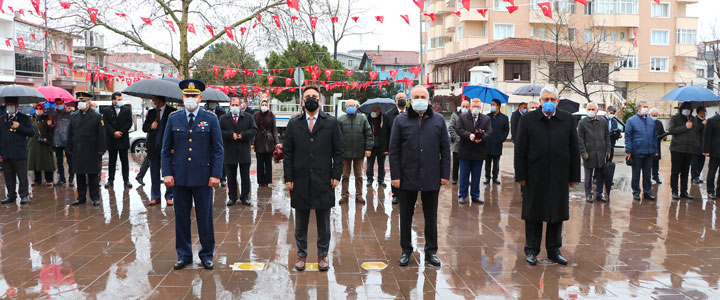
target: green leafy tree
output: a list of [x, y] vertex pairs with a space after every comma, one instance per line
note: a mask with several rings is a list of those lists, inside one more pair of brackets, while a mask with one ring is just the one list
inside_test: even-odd
[[627, 122], [628, 119], [636, 114], [637, 114], [637, 106], [635, 102], [631, 102], [627, 101], [621, 110], [623, 115], [622, 114], [622, 119], [624, 123], [628, 123]]
[[[259, 63], [252, 53], [248, 53], [243, 47], [240, 47], [236, 44], [228, 42], [224, 42], [211, 45], [210, 50], [205, 52], [202, 58], [198, 60], [194, 63], [193, 68], [202, 72], [193, 74], [193, 78], [198, 79], [210, 84], [217, 85], [232, 85], [251, 84], [256, 82], [258, 76], [246, 75], [242, 72], [242, 69], [247, 69], [254, 72], [259, 67]], [[228, 67], [239, 70], [234, 77], [227, 78], [223, 78], [224, 72]], [[217, 75], [212, 70], [213, 66], [218, 66], [220, 69]], [[210, 73], [205, 71], [210, 69]]]
[[[379, 98], [388, 98], [392, 99], [399, 92], [402, 85], [391, 82], [387, 85], [383, 85], [382, 89], [378, 89], [377, 86], [372, 86], [365, 89], [358, 89], [346, 91], [342, 89], [343, 99], [354, 99], [362, 103], [370, 99]], [[370, 80], [369, 74], [365, 72], [356, 72], [351, 77], [350, 81], [366, 82]]]

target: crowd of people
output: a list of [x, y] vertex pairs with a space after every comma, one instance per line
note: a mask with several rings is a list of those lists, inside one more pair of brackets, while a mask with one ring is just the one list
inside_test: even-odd
[[[546, 223], [546, 248], [549, 259], [560, 264], [569, 263], [561, 254], [563, 222], [569, 219], [569, 188], [580, 182], [580, 162], [584, 166], [586, 202], [609, 202], [613, 175], [608, 177], [616, 143], [622, 136], [614, 106], [602, 116], [596, 103], [586, 104], [587, 116], [578, 121], [573, 115], [558, 108], [558, 89], [545, 86], [537, 100], [521, 104], [510, 118], [501, 112], [502, 102], [496, 98], [490, 102], [490, 113], [482, 114], [483, 102], [478, 99], [463, 101], [447, 123], [444, 117], [431, 109], [429, 91], [423, 86], [415, 86], [409, 95], [401, 92], [394, 96], [395, 107], [383, 113], [378, 105], [368, 114], [360, 113], [358, 101], [347, 100], [344, 114], [337, 119], [321, 110], [323, 98], [319, 87], [308, 86], [303, 89], [301, 103], [302, 111], [290, 120], [280, 143], [275, 117], [267, 100], [262, 100], [259, 111], [253, 111], [243, 97], [232, 97], [227, 113], [211, 100], [201, 107], [204, 83], [193, 78], [179, 82], [184, 97], [175, 109], [161, 96], [151, 98], [154, 107], [148, 111], [142, 129], [146, 134], [147, 155], [136, 178], [142, 186], [145, 173], [150, 169], [151, 191], [149, 206], [159, 205], [163, 199], [175, 209], [177, 261], [173, 268], [180, 270], [192, 262], [190, 214], [194, 205], [201, 246], [198, 255], [204, 268], [213, 269], [214, 235], [212, 209], [214, 188], [227, 185], [227, 206], [250, 205], [250, 178], [251, 152], [256, 152], [258, 188], [268, 188], [272, 181], [273, 154], [283, 153], [283, 179], [295, 211], [295, 235], [298, 253], [293, 267], [300, 272], [306, 269], [309, 217], [314, 209], [317, 221], [318, 270], [329, 270], [330, 220], [331, 208], [351, 200], [363, 204], [362, 184], [385, 186], [385, 159], [389, 159], [392, 204], [398, 204], [400, 215], [400, 266], [408, 266], [414, 251], [411, 241], [411, 229], [416, 202], [419, 195], [424, 215], [425, 262], [434, 266], [442, 265], [437, 253], [437, 217], [439, 189], [450, 182], [457, 187], [457, 204], [484, 203], [480, 190], [480, 183], [500, 185], [500, 159], [509, 133], [514, 145], [514, 178], [521, 186], [526, 235], [525, 253], [527, 264], [536, 265], [541, 246], [543, 223]], [[128, 166], [129, 134], [133, 122], [131, 109], [124, 105], [121, 93], [112, 94], [112, 106], [100, 112], [88, 93], [80, 92], [77, 96], [77, 111], [57, 98], [49, 110], [47, 103], [36, 104], [30, 115], [19, 112], [17, 100], [5, 98], [6, 108], [0, 117], [0, 160], [3, 164], [7, 194], [2, 204], [16, 203], [19, 194], [20, 204], [28, 204], [28, 171], [34, 171], [34, 185], [60, 186], [77, 184], [77, 196], [72, 205], [85, 204], [88, 195], [94, 206], [100, 205], [100, 176], [104, 152], [109, 154], [106, 188], [114, 188], [117, 159], [119, 155], [124, 188], [132, 187]], [[694, 198], [688, 192], [688, 178], [698, 184], [705, 157], [710, 157], [707, 189], [709, 198], [715, 198], [715, 175], [720, 165], [720, 114], [705, 120], [705, 108], [698, 106], [694, 117], [691, 103], [681, 103], [679, 112], [670, 119], [668, 133], [657, 118], [659, 111], [640, 100], [637, 115], [628, 118], [625, 130], [626, 162], [632, 166], [632, 191], [634, 200], [654, 200], [651, 178], [659, 184], [660, 142], [672, 134], [671, 152], [672, 170], [670, 179], [673, 199]], [[350, 191], [350, 175], [354, 177], [354, 198]], [[336, 203], [335, 188], [341, 184], [340, 198]], [[363, 179], [363, 167], [368, 168]]]

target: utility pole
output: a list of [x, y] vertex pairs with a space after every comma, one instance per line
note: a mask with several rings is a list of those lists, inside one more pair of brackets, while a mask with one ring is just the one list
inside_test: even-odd
[[419, 23], [420, 43], [420, 63], [421, 69], [420, 80], [419, 84], [422, 85], [424, 81], [425, 72], [424, 63], [423, 51], [422, 26], [423, 21], [422, 20], [422, 8], [419, 13], [420, 18], [419, 19]]
[[49, 66], [48, 51], [48, 39], [49, 33], [48, 35], [47, 12], [47, 0], [44, 1], [45, 10], [45, 14], [43, 18], [44, 20], [44, 39], [43, 37], [44, 45], [44, 64], [45, 62], [44, 71], [44, 80], [43, 84], [44, 86], [48, 86], [48, 71], [47, 71]]

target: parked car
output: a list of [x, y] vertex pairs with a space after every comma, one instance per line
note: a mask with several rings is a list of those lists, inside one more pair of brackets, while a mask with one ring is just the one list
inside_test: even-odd
[[135, 130], [137, 131], [130, 132], [129, 135], [131, 148], [130, 149], [131, 153], [141, 154], [145, 154], [146, 152], [146, 133], [140, 130]]
[[[618, 126], [622, 133], [620, 138], [616, 142], [615, 149], [620, 151], [615, 151], [615, 155], [625, 155], [624, 150], [625, 141], [624, 138], [625, 125], [623, 121], [618, 118], [614, 118], [617, 120]], [[586, 117], [587, 117], [587, 113], [585, 109], [581, 109], [577, 112], [572, 114], [577, 118], [578, 121]], [[598, 116], [603, 116], [607, 113], [604, 111], [598, 111]]]

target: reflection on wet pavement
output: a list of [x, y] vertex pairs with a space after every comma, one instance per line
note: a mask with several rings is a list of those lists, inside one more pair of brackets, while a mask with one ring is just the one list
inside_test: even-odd
[[[448, 185], [441, 190], [438, 217], [439, 257], [444, 262], [440, 268], [425, 265], [422, 251], [414, 253], [409, 267], [397, 267], [399, 255], [399, 211], [391, 205], [390, 187], [365, 187], [366, 205], [351, 203], [335, 207], [332, 212], [331, 269], [328, 273], [292, 271], [296, 253], [294, 241], [294, 214], [281, 181], [280, 165], [275, 165], [274, 184], [269, 188], [258, 188], [253, 175], [252, 207], [236, 206], [225, 208], [225, 189], [216, 188], [214, 209], [216, 238], [215, 271], [206, 271], [196, 264], [186, 270], [172, 271], [176, 257], [172, 206], [145, 207], [151, 187], [102, 189], [102, 205], [73, 207], [74, 190], [66, 187], [33, 187], [30, 206], [0, 206], [0, 294], [3, 298], [116, 299], [139, 298], [170, 299], [222, 299], [241, 298], [274, 299], [365, 299], [369, 298], [480, 299], [574, 299], [579, 298], [720, 299], [720, 233], [716, 224], [719, 214], [716, 202], [700, 197], [705, 185], [693, 185], [691, 191], [697, 200], [671, 201], [668, 186], [655, 186], [658, 202], [633, 201], [629, 191], [630, 171], [617, 156], [618, 167], [610, 204], [584, 202], [582, 184], [571, 190], [571, 220], [565, 223], [563, 254], [571, 261], [568, 267], [550, 263], [542, 252], [539, 266], [528, 266], [524, 261], [524, 222], [520, 219], [521, 205], [519, 187], [512, 183], [512, 145], [507, 143], [501, 163], [501, 185], [482, 185], [483, 205], [457, 205], [457, 186]], [[412, 240], [418, 250], [424, 245], [422, 209], [417, 207]], [[233, 271], [231, 265], [244, 262], [265, 263], [261, 271]], [[315, 262], [316, 225], [310, 224], [309, 262]], [[389, 265], [383, 270], [367, 270], [360, 266], [367, 262], [381, 262]], [[132, 179], [142, 158], [131, 154]], [[661, 173], [668, 177], [670, 165], [666, 159], [661, 164]], [[196, 227], [193, 226], [194, 252], [200, 250]]]

